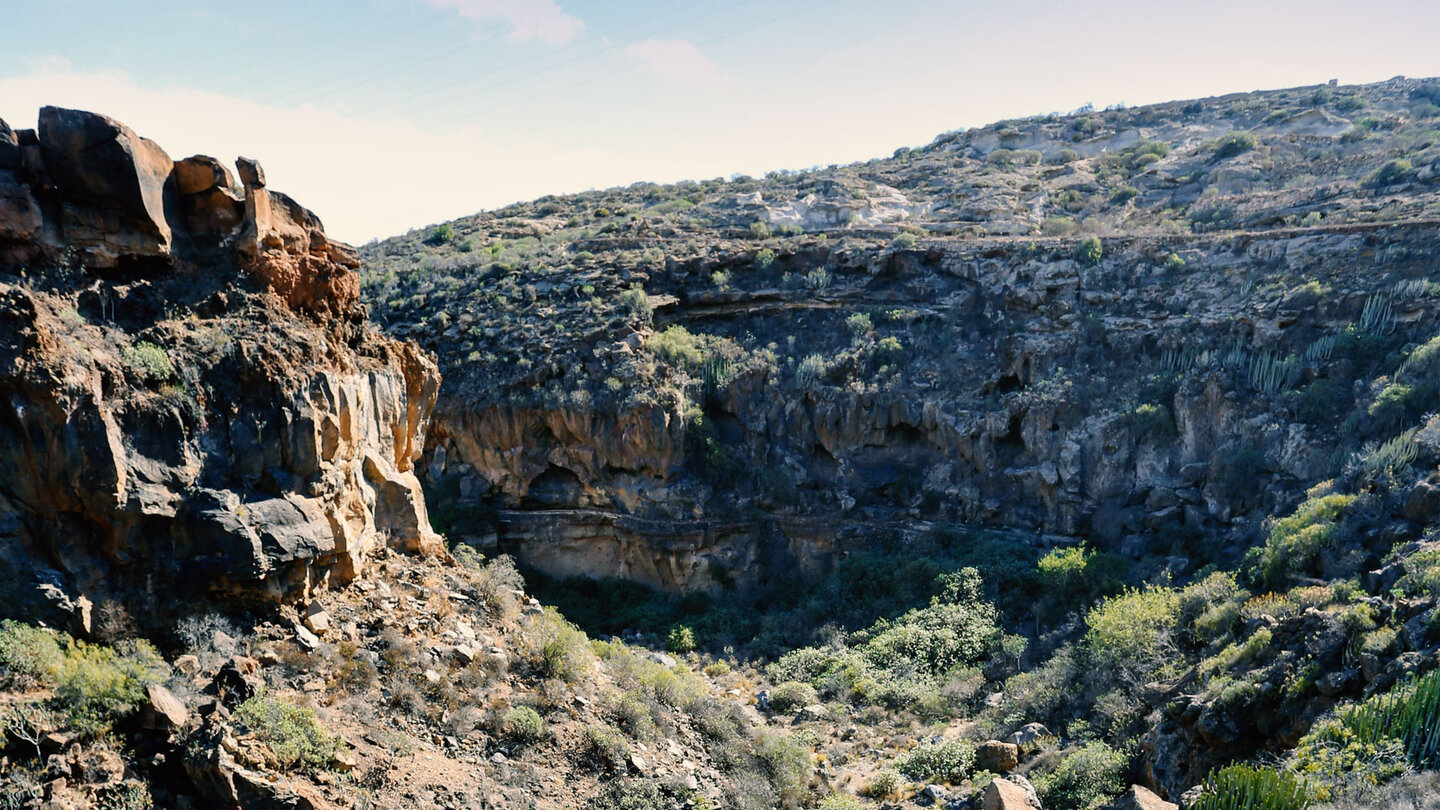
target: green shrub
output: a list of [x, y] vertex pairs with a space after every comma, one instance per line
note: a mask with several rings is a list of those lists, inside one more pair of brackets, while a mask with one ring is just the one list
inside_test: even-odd
[[124, 357], [126, 364], [140, 379], [145, 384], [169, 382], [176, 374], [165, 350], [156, 344], [146, 341], [142, 341], [124, 349]]
[[1215, 155], [1217, 159], [1224, 159], [1238, 155], [1250, 150], [1256, 146], [1255, 138], [1251, 134], [1243, 132], [1231, 132], [1214, 141]]
[[22, 691], [42, 686], [53, 686], [64, 658], [61, 636], [54, 631], [6, 620], [0, 623], [0, 680]]
[[776, 259], [776, 254], [774, 250], [769, 248], [761, 248], [756, 255], [756, 263], [759, 268], [763, 270], [769, 269], [774, 263]]
[[577, 680], [587, 669], [590, 659], [588, 640], [584, 633], [560, 616], [554, 607], [547, 606], [541, 613], [528, 617], [522, 632], [521, 645], [533, 670], [542, 678], [557, 678], [569, 682]]
[[114, 721], [131, 713], [145, 697], [145, 683], [164, 680], [168, 672], [163, 661], [150, 643], [143, 641], [123, 642], [114, 649], [73, 640], [68, 646], [56, 678], [54, 705], [67, 716], [69, 725], [82, 733], [96, 733], [109, 727]]
[[820, 810], [863, 810], [864, 806], [857, 798], [851, 795], [843, 793], [832, 793], [821, 800], [819, 806]]
[[1083, 546], [1053, 549], [1037, 562], [1038, 576], [1047, 593], [1063, 606], [1093, 599], [1107, 591], [1117, 590], [1120, 584], [1119, 576], [1124, 571], [1124, 562], [1111, 554], [1089, 551]]
[[1211, 774], [1205, 783], [1203, 795], [1190, 806], [1191, 810], [1302, 810], [1311, 803], [1303, 786], [1292, 774], [1242, 763], [1225, 767]]
[[10, 621], [0, 622], [0, 681], [18, 689], [51, 688], [54, 694], [43, 706], [69, 729], [88, 735], [102, 732], [127, 715], [145, 698], [144, 688], [147, 683], [165, 680], [169, 671], [153, 647], [143, 640], [122, 642], [114, 648], [75, 640], [63, 633]]
[[601, 770], [624, 769], [630, 748], [619, 731], [608, 725], [597, 723], [592, 723], [585, 726], [581, 733], [581, 752], [585, 759], [594, 767]]
[[853, 337], [858, 339], [873, 331], [873, 323], [870, 315], [866, 313], [855, 313], [847, 317], [846, 324]]
[[903, 347], [900, 341], [895, 336], [886, 336], [877, 342], [875, 348], [875, 356], [877, 361], [885, 366], [898, 362], [903, 356]]
[[879, 799], [887, 799], [894, 796], [898, 791], [901, 784], [902, 778], [899, 772], [891, 767], [877, 772], [866, 786], [863, 792], [869, 797]]
[[638, 740], [648, 740], [654, 737], [656, 732], [656, 725], [653, 712], [642, 696], [637, 694], [627, 693], [614, 705], [612, 712], [619, 727], [632, 738]]
[[649, 297], [642, 285], [634, 284], [619, 294], [620, 303], [634, 316], [643, 321], [649, 322], [653, 313], [653, 308], [649, 301]]
[[1412, 168], [1412, 163], [1408, 159], [1398, 158], [1389, 161], [1378, 168], [1363, 181], [1363, 185], [1373, 188], [1380, 188], [1401, 183], [1409, 178]]
[[532, 708], [525, 706], [515, 706], [506, 711], [501, 720], [501, 733], [508, 739], [521, 744], [528, 745], [539, 741], [545, 735], [546, 725], [544, 719]]
[[1240, 608], [1248, 593], [1239, 586], [1235, 574], [1227, 572], [1217, 572], [1191, 583], [1181, 590], [1180, 596], [1178, 624], [1189, 631], [1189, 642], [1202, 647], [1232, 638], [1235, 630], [1241, 619]]
[[299, 771], [312, 773], [327, 769], [332, 765], [341, 745], [340, 739], [329, 734], [320, 724], [313, 710], [291, 704], [262, 693], [242, 703], [235, 711], [235, 717], [272, 751], [284, 771]]
[[823, 356], [819, 354], [810, 354], [803, 359], [796, 369], [795, 378], [797, 385], [804, 387], [828, 374], [828, 364]]
[[771, 235], [771, 229], [765, 222], [758, 221], [751, 223], [750, 228], [751, 235], [758, 239], [768, 239]]
[[696, 641], [693, 628], [687, 625], [674, 625], [667, 634], [666, 647], [670, 652], [681, 653], [688, 653], [696, 650]]
[[773, 789], [784, 807], [799, 807], [805, 797], [807, 784], [811, 773], [812, 760], [809, 748], [793, 736], [777, 733], [762, 733], [757, 742], [755, 752]]
[[657, 810], [661, 808], [681, 807], [685, 806], [684, 798], [671, 788], [650, 778], [638, 777], [622, 777], [611, 781], [602, 786], [598, 794], [585, 804], [586, 810]]
[[1366, 741], [1352, 729], [1333, 717], [1316, 724], [1299, 742], [1287, 762], [1287, 770], [1303, 778], [1317, 800], [1330, 801], [1358, 786], [1380, 784], [1407, 771], [1408, 767], [1403, 744], [1397, 739], [1387, 737]]
[[1275, 521], [1270, 530], [1266, 544], [1259, 554], [1258, 567], [1259, 579], [1272, 586], [1283, 584], [1298, 576], [1309, 576], [1318, 572], [1323, 552], [1332, 548], [1340, 536], [1340, 522], [1346, 511], [1356, 499], [1354, 495], [1327, 494], [1313, 497], [1302, 503], [1291, 516]]
[[445, 223], [436, 226], [432, 229], [426, 240], [428, 244], [437, 245], [442, 245], [451, 242], [455, 237], [455, 232], [452, 225]]
[[814, 687], [807, 683], [796, 681], [789, 681], [778, 685], [770, 692], [770, 705], [773, 711], [782, 714], [794, 714], [804, 707], [818, 703], [819, 698]]
[[915, 234], [907, 232], [902, 232], [894, 237], [891, 243], [892, 247], [899, 250], [913, 251], [918, 247], [918, 239]]
[[897, 759], [897, 769], [906, 776], [918, 781], [939, 781], [951, 784], [960, 783], [969, 777], [974, 767], [975, 749], [969, 742], [962, 740], [940, 742], [924, 742]]
[[1125, 788], [1124, 772], [1127, 762], [1125, 755], [1100, 741], [1093, 741], [1063, 757], [1055, 771], [1037, 782], [1037, 790], [1045, 807], [1056, 807], [1071, 810], [1099, 810]]
[[1077, 248], [1076, 257], [1083, 265], [1092, 266], [1097, 264], [1103, 259], [1103, 246], [1101, 240], [1097, 237], [1091, 236], [1081, 241]]
[[1087, 631], [1083, 640], [1083, 648], [1096, 669], [1091, 673], [1104, 680], [1108, 676], [1117, 676], [1128, 681], [1146, 681], [1163, 667], [1164, 640], [1176, 623], [1180, 602], [1178, 594], [1169, 588], [1151, 585], [1142, 590], [1134, 590], [1106, 599], [1086, 615]]
[[878, 667], [888, 669], [904, 665], [924, 673], [941, 674], [958, 667], [974, 664], [988, 653], [999, 639], [998, 615], [993, 605], [982, 602], [937, 602], [928, 607], [910, 611], [894, 621], [882, 620], [871, 629], [871, 638], [864, 648], [865, 657]]
[[1110, 198], [1111, 204], [1123, 204], [1139, 195], [1139, 190], [1132, 186], [1127, 185], [1115, 189]]

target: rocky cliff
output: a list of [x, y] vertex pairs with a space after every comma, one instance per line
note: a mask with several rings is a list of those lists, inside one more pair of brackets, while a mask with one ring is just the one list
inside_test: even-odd
[[1043, 546], [1091, 540], [1134, 557], [1164, 549], [1189, 557], [1194, 538], [1234, 533], [1236, 549], [1253, 539], [1262, 519], [1338, 469], [1334, 439], [1365, 392], [1350, 386], [1357, 373], [1382, 373], [1383, 354], [1430, 337], [1436, 327], [1429, 283], [1440, 193], [1433, 123], [1440, 82], [1400, 79], [1356, 88], [1315, 87], [1003, 122], [860, 165], [666, 186], [645, 185], [522, 204], [368, 247], [365, 292], [384, 326], [437, 352], [448, 381], [423, 469], [442, 499], [472, 510], [459, 532], [493, 543], [554, 574], [599, 573], [681, 591], [764, 577], [758, 558], [821, 568], [837, 549], [950, 521], [1002, 528]]
[[46, 107], [35, 130], [0, 129], [0, 385], [5, 403], [0, 430], [0, 570], [11, 592], [0, 612], [37, 615], [88, 627], [94, 609], [162, 619], [172, 597], [189, 594], [293, 596], [358, 575], [377, 546], [427, 551], [437, 548], [413, 466], [421, 453], [440, 380], [435, 364], [413, 345], [380, 336], [364, 323], [354, 250], [328, 239], [317, 216], [269, 188], [258, 162], [239, 159], [239, 185], [221, 162], [202, 155], [174, 161], [156, 144], [101, 114]]
[[[1425, 285], [1438, 235], [1434, 223], [1381, 229], [1360, 227], [1219, 237], [1113, 239], [1093, 263], [1076, 257], [1077, 240], [1045, 240], [1024, 244], [939, 241], [909, 248], [873, 244], [834, 249], [813, 242], [779, 250], [769, 269], [758, 266], [753, 251], [718, 251], [668, 261], [643, 282], [656, 307], [653, 324], [596, 341], [594, 370], [565, 371], [563, 388], [625, 374], [620, 359], [659, 355], [653, 397], [558, 396], [524, 405], [444, 402], [427, 469], [436, 482], [458, 477], [453, 491], [494, 500], [502, 545], [556, 574], [602, 571], [668, 588], [713, 587], [721, 576], [755, 579], [762, 547], [778, 545], [795, 563], [812, 563], [848, 543], [832, 519], [850, 525], [849, 546], [864, 546], [868, 526], [925, 528], [937, 520], [1004, 527], [1045, 545], [1090, 540], [1136, 556], [1163, 551], [1186, 555], [1186, 538], [1233, 531], [1253, 538], [1265, 516], [1293, 505], [1308, 487], [1336, 472], [1334, 414], [1348, 411], [1356, 393], [1331, 384], [1371, 361], [1354, 340], [1368, 308], [1387, 307], [1386, 319], [1367, 328], [1423, 341], [1440, 328]], [[786, 291], [785, 276], [828, 278], [824, 290]], [[670, 347], [682, 335], [702, 337], [694, 346]], [[710, 281], [717, 273], [729, 279], [724, 291]]]

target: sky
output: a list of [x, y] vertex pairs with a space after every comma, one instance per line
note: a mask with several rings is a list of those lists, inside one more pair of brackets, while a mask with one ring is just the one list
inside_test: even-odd
[[494, 0], [0, 0], [0, 117], [16, 128], [33, 127], [40, 105], [93, 109], [122, 121], [178, 158], [193, 154], [260, 159], [270, 184], [318, 213], [332, 236], [357, 244], [522, 200], [640, 182], [714, 178], [867, 160], [928, 142], [941, 133], [1010, 118], [1122, 103], [1129, 105], [1301, 85], [1440, 75], [1440, 2], [1433, 0], [1211, 0], [1205, 3], [1144, 0]]

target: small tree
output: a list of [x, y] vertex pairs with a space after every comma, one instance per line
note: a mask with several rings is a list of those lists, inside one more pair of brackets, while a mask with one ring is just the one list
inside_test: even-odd
[[444, 223], [433, 228], [427, 240], [428, 243], [434, 245], [441, 245], [451, 242], [455, 237], [455, 232], [452, 225], [448, 223]]

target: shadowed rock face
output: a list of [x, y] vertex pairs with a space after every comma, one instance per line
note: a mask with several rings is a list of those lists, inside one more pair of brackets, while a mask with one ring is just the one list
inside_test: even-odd
[[363, 324], [353, 250], [326, 238], [319, 219], [289, 198], [267, 189], [258, 163], [241, 162], [242, 194], [221, 162], [201, 155], [174, 163], [159, 146], [103, 115], [46, 107], [37, 132], [15, 132], [0, 123], [0, 397], [0, 578], [13, 588], [0, 613], [37, 616], [85, 629], [91, 606], [105, 601], [124, 605], [139, 619], [164, 613], [170, 597], [199, 593], [288, 597], [361, 574], [371, 553], [382, 546], [420, 552], [439, 549], [414, 472], [440, 382], [436, 366], [413, 345], [381, 337]]

